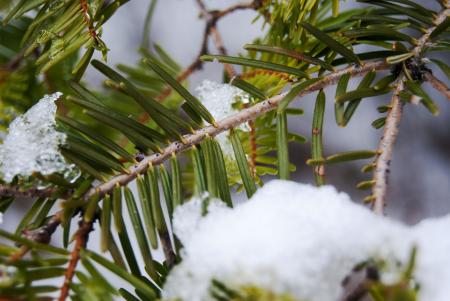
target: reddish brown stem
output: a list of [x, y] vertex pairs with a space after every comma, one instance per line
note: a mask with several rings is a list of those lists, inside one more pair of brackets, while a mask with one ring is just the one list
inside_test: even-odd
[[[216, 25], [211, 26], [211, 27], [210, 31], [216, 47], [221, 54], [223, 55], [227, 55], [227, 52], [224, 46], [223, 41], [220, 34], [217, 29]], [[228, 77], [231, 78], [237, 74], [231, 64], [223, 64], [224, 68], [227, 73]]]
[[223, 10], [214, 13], [217, 18], [221, 18], [225, 16], [238, 10], [255, 9], [257, 9], [261, 4], [258, 3], [262, 1], [251, 1], [253, 2], [245, 3], [239, 3], [229, 7]]
[[65, 275], [63, 286], [61, 287], [60, 294], [58, 301], [65, 301], [69, 294], [70, 290], [70, 286], [72, 282], [80, 257], [80, 251], [86, 247], [89, 235], [93, 228], [92, 226], [92, 222], [81, 221], [77, 232], [75, 235], [75, 244], [74, 248], [71, 253], [69, 263]]
[[17, 252], [13, 253], [9, 258], [9, 261], [12, 262], [22, 259], [27, 253], [30, 249], [28, 246], [24, 245], [22, 245]]
[[80, 6], [83, 13], [83, 19], [86, 24], [88, 28], [89, 34], [95, 39], [97, 38], [97, 34], [93, 25], [90, 17], [89, 16], [89, 9], [87, 0], [80, 0]]

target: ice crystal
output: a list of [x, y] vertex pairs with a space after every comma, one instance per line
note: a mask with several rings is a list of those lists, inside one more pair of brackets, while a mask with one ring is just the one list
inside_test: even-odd
[[163, 297], [169, 300], [179, 299], [185, 301], [210, 301], [214, 300], [209, 294], [212, 279], [216, 279], [233, 289], [249, 286], [254, 286], [282, 294], [289, 294], [298, 299], [312, 301], [337, 300], [342, 292], [341, 282], [354, 266], [369, 259], [381, 260], [387, 264], [381, 272], [383, 283], [392, 284], [401, 279], [402, 271], [397, 264], [406, 265], [413, 247], [417, 247], [416, 267], [414, 271], [415, 281], [420, 285], [419, 300], [447, 301], [450, 297], [450, 248], [450, 239], [446, 232], [450, 227], [450, 217], [425, 221], [413, 227], [408, 227], [384, 217], [378, 216], [367, 209], [352, 202], [346, 194], [337, 192], [331, 185], [319, 188], [286, 181], [274, 181], [267, 184], [255, 194], [251, 200], [232, 209], [222, 208], [213, 210], [203, 217], [198, 213], [201, 209], [200, 202], [188, 203], [176, 209], [174, 222], [176, 234], [180, 233], [180, 238], [184, 247], [181, 252], [182, 262], [172, 270], [163, 289]]
[[[208, 80], [204, 80], [201, 85], [196, 88], [196, 90], [199, 99], [210, 112], [216, 120], [220, 120], [230, 116], [238, 112], [238, 110], [232, 106], [239, 102], [244, 103], [248, 103], [250, 98], [248, 94], [242, 90], [229, 84], [221, 84]], [[228, 137], [228, 133], [226, 132], [216, 136], [216, 139], [219, 143], [225, 157], [233, 157], [233, 149]], [[249, 130], [248, 124], [244, 124], [239, 127], [239, 129], [247, 131]]]
[[49, 175], [55, 173], [60, 173], [70, 180], [72, 180], [75, 172], [75, 167], [67, 163], [59, 150], [59, 146], [65, 143], [66, 135], [56, 130], [55, 116], [57, 108], [55, 102], [63, 94], [58, 92], [51, 95], [47, 95], [32, 107], [24, 114], [18, 117], [10, 124], [7, 135], [2, 146], [0, 144], [0, 170], [4, 181], [11, 182], [15, 176], [27, 177], [31, 176], [34, 172], [44, 175]]

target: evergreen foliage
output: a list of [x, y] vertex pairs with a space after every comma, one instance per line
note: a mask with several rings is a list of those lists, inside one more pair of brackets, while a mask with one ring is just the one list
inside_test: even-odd
[[[422, 1], [386, 0], [356, 1], [364, 4], [359, 8], [341, 11], [338, 0], [257, 0], [232, 6], [223, 10], [211, 10], [197, 0], [206, 29], [198, 58], [184, 70], [160, 45], [148, 45], [148, 35], [156, 0], [151, 1], [138, 64], [112, 66], [107, 64], [108, 47], [102, 39], [102, 28], [129, 0], [30, 0], [6, 1], [0, 2], [0, 130], [5, 131], [12, 120], [32, 107], [43, 95], [61, 91], [65, 97], [58, 102], [57, 127], [68, 136], [60, 153], [80, 170], [80, 176], [70, 183], [62, 174], [44, 175], [36, 173], [31, 177], [16, 177], [9, 183], [0, 178], [0, 212], [7, 214], [10, 205], [24, 197], [32, 198], [33, 205], [24, 215], [15, 233], [0, 232], [0, 300], [48, 300], [57, 295], [60, 300], [111, 300], [120, 297], [126, 300], [157, 300], [168, 272], [179, 260], [180, 245], [170, 229], [173, 210], [191, 196], [206, 192], [232, 206], [232, 189], [244, 190], [250, 198], [263, 183], [264, 175], [275, 175], [286, 180], [297, 167], [290, 162], [289, 144], [311, 142], [311, 155], [306, 164], [311, 166], [317, 185], [326, 184], [326, 169], [342, 162], [373, 159], [362, 171], [373, 174], [356, 187], [372, 191], [365, 201], [381, 214], [386, 201], [387, 175], [403, 107], [419, 103], [434, 116], [439, 113], [438, 105], [422, 88], [430, 84], [450, 101], [450, 93], [444, 82], [433, 75], [431, 68], [440, 68], [450, 79], [448, 63], [434, 58], [436, 51], [448, 55], [450, 48], [450, 1], [434, 0], [425, 8]], [[379, 118], [371, 121], [373, 127], [385, 130], [377, 150], [345, 150], [336, 154], [324, 154], [323, 125], [324, 110], [334, 109], [337, 125], [345, 127], [357, 111], [362, 100], [385, 94], [392, 95], [391, 102], [378, 107]], [[221, 120], [216, 119], [186, 85], [188, 76], [213, 59], [223, 63], [227, 82], [249, 93], [249, 103], [238, 101], [232, 105], [239, 112]], [[216, 27], [218, 21], [241, 8], [255, 10], [268, 29], [267, 34], [244, 46], [240, 56], [228, 56]], [[304, 113], [291, 105], [299, 97], [317, 92], [311, 134], [289, 132], [288, 117]], [[367, 289], [376, 301], [416, 300], [415, 293], [407, 284], [412, 272], [405, 272], [405, 280], [398, 285], [386, 286], [376, 281], [367, 281]], [[218, 282], [212, 284], [216, 300], [295, 300], [289, 296], [278, 296], [253, 286], [234, 293]], [[105, 88], [97, 91], [82, 79], [89, 63], [105, 78]], [[99, 231], [101, 255], [86, 247], [91, 231]], [[233, 151], [232, 157], [227, 156], [215, 136], [226, 131]], [[114, 287], [99, 268], [108, 270], [126, 282], [126, 288]], [[64, 237], [52, 237], [63, 242], [62, 248], [49, 242], [56, 229], [62, 227]], [[159, 263], [151, 256], [159, 246], [164, 252], [165, 260]], [[324, 88], [336, 85], [335, 99], [326, 99]], [[219, 54], [212, 54], [208, 49], [209, 37], [215, 42]], [[349, 90], [349, 79], [360, 77], [356, 90]], [[124, 225], [125, 207], [131, 221], [131, 228]], [[63, 279], [58, 287], [46, 281], [58, 277]], [[128, 186], [135, 179], [137, 184], [136, 195]], [[360, 52], [360, 45], [370, 45], [370, 51]], [[92, 59], [96, 51], [102, 54], [103, 60]], [[250, 130], [243, 130], [238, 126], [247, 122]], [[132, 249], [134, 236], [139, 247]], [[242, 66], [242, 72], [236, 73], [235, 66]]]

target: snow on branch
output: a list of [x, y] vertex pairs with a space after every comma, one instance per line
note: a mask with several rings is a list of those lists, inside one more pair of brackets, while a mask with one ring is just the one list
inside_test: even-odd
[[332, 186], [316, 187], [280, 180], [270, 182], [257, 192], [250, 201], [231, 209], [213, 201], [209, 207], [207, 216], [200, 214], [205, 205], [197, 199], [175, 209], [174, 228], [184, 247], [181, 252], [183, 260], [170, 274], [163, 289], [163, 300], [209, 301], [214, 300], [209, 294], [212, 280], [218, 280], [234, 290], [247, 286], [255, 286], [281, 294], [286, 293], [300, 300], [316, 301], [337, 300], [342, 293], [341, 282], [356, 265], [370, 259], [383, 261], [384, 265], [380, 272], [382, 283], [392, 284], [401, 279], [403, 273], [398, 265], [406, 266], [412, 249], [417, 246], [416, 267], [414, 271], [415, 282], [420, 285], [419, 300], [446, 301], [450, 295], [450, 237], [445, 234], [450, 226], [450, 217], [425, 221], [411, 228], [376, 214], [361, 206], [353, 203], [346, 194], [337, 192]]
[[59, 150], [59, 146], [65, 143], [66, 138], [66, 134], [56, 130], [55, 116], [57, 108], [55, 102], [63, 95], [58, 92], [51, 95], [47, 95], [31, 108], [24, 114], [16, 118], [10, 125], [8, 130], [8, 134], [4, 140], [3, 145], [0, 145], [0, 171], [2, 179], [6, 182], [12, 182], [15, 176], [28, 177], [36, 173], [46, 176], [55, 173], [62, 173], [66, 178], [74, 175], [75, 170], [75, 166], [67, 163]]
[[[216, 120], [220, 120], [232, 116], [240, 111], [232, 106], [237, 103], [249, 104], [250, 100], [249, 94], [240, 89], [229, 84], [221, 84], [208, 80], [204, 80], [196, 89], [199, 99], [202, 103], [211, 113]], [[225, 157], [233, 157], [234, 155], [233, 149], [227, 133], [226, 131], [216, 136], [216, 138], [220, 145]], [[249, 127], [247, 123], [243, 123], [238, 128], [245, 131], [250, 131]]]

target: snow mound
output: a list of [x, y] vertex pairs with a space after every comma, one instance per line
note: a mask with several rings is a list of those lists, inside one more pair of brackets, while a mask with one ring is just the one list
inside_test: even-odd
[[35, 172], [45, 175], [49, 175], [53, 173], [61, 173], [67, 176], [72, 175], [74, 170], [74, 166], [67, 164], [64, 158], [59, 151], [59, 145], [65, 144], [66, 134], [56, 131], [56, 124], [55, 120], [56, 108], [55, 101], [61, 97], [63, 94], [58, 92], [51, 95], [47, 95], [31, 108], [24, 114], [16, 118], [10, 125], [8, 130], [8, 134], [4, 140], [3, 145], [0, 145], [0, 170], [3, 180], [10, 183], [16, 175], [26, 177], [30, 176]]
[[[178, 206], [174, 213], [174, 221], [173, 228], [178, 238], [182, 241], [189, 241], [192, 236], [198, 228], [204, 216], [204, 206], [206, 206], [207, 214], [210, 214], [214, 212], [219, 212], [224, 209], [228, 208], [224, 202], [219, 199], [215, 198], [210, 198], [208, 193], [206, 192], [200, 196], [196, 196], [192, 197], [189, 201], [182, 206]], [[208, 204], [204, 205], [206, 201]]]
[[[201, 202], [189, 202], [175, 210], [175, 230], [184, 246], [181, 254], [183, 261], [171, 271], [163, 290], [163, 299], [171, 300], [179, 298], [184, 301], [206, 301], [213, 300], [208, 293], [212, 279], [216, 279], [235, 289], [246, 285], [257, 286], [278, 293], [288, 293], [300, 300], [315, 301], [336, 301], [342, 292], [341, 283], [355, 265], [369, 259], [389, 259], [393, 265], [399, 262], [406, 265], [413, 247], [417, 247], [417, 266], [415, 272], [417, 282], [421, 285], [420, 300], [446, 301], [450, 296], [450, 246], [450, 237], [444, 233], [450, 228], [450, 217], [426, 221], [414, 227], [407, 227], [386, 218], [378, 216], [362, 206], [352, 203], [347, 194], [339, 193], [332, 186], [316, 187], [285, 181], [272, 181], [257, 192], [251, 200], [233, 209], [223, 208], [211, 210], [205, 217], [200, 216]], [[388, 270], [382, 276], [384, 281], [396, 281], [401, 276]]]
[[[197, 94], [199, 99], [205, 107], [206, 107], [216, 120], [220, 120], [230, 116], [238, 112], [232, 105], [238, 102], [249, 103], [250, 98], [249, 94], [238, 88], [229, 84], [221, 84], [208, 80], [204, 80], [196, 89]], [[225, 132], [215, 136], [222, 149], [224, 156], [227, 157], [234, 156], [234, 154], [231, 143], [228, 138], [228, 133]], [[248, 131], [249, 129], [248, 124], [244, 124], [239, 127], [242, 130]]]

